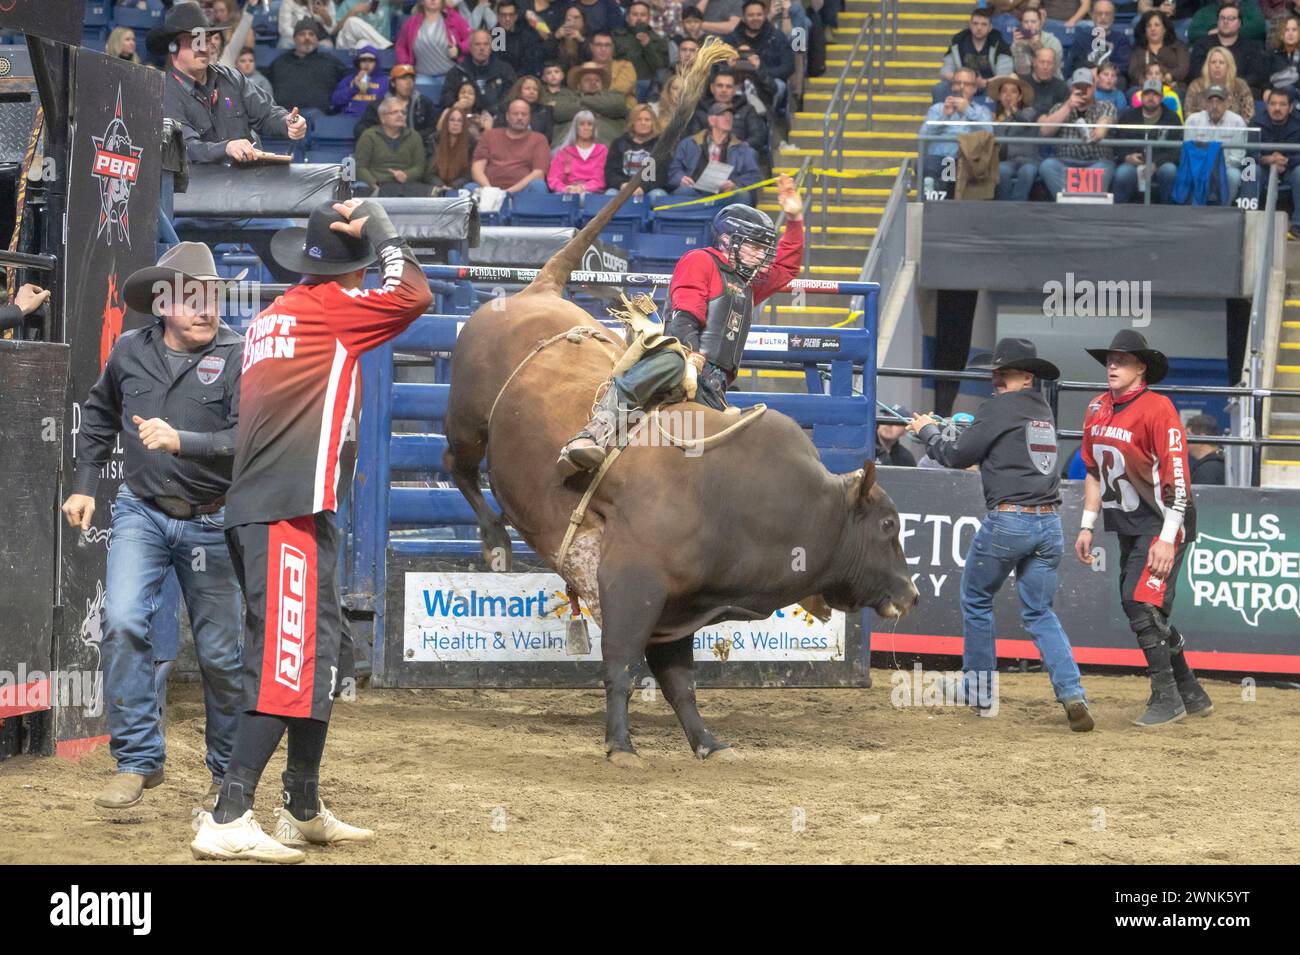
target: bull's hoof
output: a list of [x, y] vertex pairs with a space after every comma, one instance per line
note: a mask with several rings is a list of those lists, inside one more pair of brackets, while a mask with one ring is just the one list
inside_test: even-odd
[[610, 764], [621, 769], [639, 769], [644, 768], [645, 764], [639, 755], [634, 752], [617, 750], [607, 754], [607, 759]]
[[744, 758], [742, 754], [732, 747], [725, 745], [711, 751], [701, 753], [701, 757], [709, 762], [720, 763], [742, 762]]

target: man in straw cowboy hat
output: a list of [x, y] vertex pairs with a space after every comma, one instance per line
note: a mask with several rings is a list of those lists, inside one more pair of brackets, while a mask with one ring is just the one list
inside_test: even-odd
[[[339, 535], [334, 513], [352, 478], [355, 457], [350, 449], [359, 418], [360, 356], [399, 335], [429, 306], [433, 296], [417, 259], [377, 202], [352, 200], [317, 206], [304, 228], [286, 228], [275, 235], [271, 251], [280, 265], [304, 276], [251, 322], [245, 347], [239, 428], [226, 522], [226, 537], [247, 605], [242, 708], [231, 761], [212, 814], [203, 812], [191, 852], [199, 858], [297, 862], [305, 857], [296, 845], [368, 841], [374, 832], [344, 824], [318, 799], [319, 771], [333, 698], [350, 670], [351, 641], [345, 641], [338, 573]], [[288, 746], [284, 794], [274, 838], [263, 831], [253, 817], [254, 796], [264, 768], [287, 732]], [[362, 289], [368, 267], [378, 262], [383, 284]]]
[[1060, 374], [1056, 365], [1038, 357], [1032, 341], [1008, 337], [997, 342], [990, 364], [995, 394], [978, 409], [971, 424], [963, 430], [942, 429], [929, 415], [916, 415], [909, 426], [934, 460], [953, 469], [979, 465], [988, 512], [967, 553], [961, 584], [964, 644], [962, 700], [971, 701], [982, 716], [996, 713], [996, 656], [993, 622], [993, 598], [1014, 569], [1024, 625], [1033, 638], [1072, 730], [1086, 732], [1094, 727], [1069, 641], [1053, 608], [1059, 564], [1065, 551], [1058, 509], [1060, 501], [1056, 430], [1050, 406], [1035, 387], [1035, 379], [1056, 380]]
[[1091, 565], [1095, 523], [1104, 508], [1105, 529], [1119, 535], [1121, 603], [1147, 663], [1153, 690], [1146, 709], [1134, 723], [1147, 728], [1182, 719], [1186, 714], [1210, 715], [1214, 705], [1185, 660], [1183, 635], [1170, 623], [1176, 581], [1187, 544], [1195, 539], [1195, 513], [1185, 429], [1170, 399], [1149, 390], [1168, 373], [1168, 359], [1133, 329], [1122, 329], [1107, 348], [1087, 348], [1088, 353], [1106, 367], [1109, 390], [1089, 402], [1083, 429], [1082, 457], [1087, 470], [1083, 519], [1074, 549], [1079, 560]]
[[118, 772], [94, 802], [100, 807], [119, 809], [139, 804], [144, 790], [162, 783], [165, 748], [155, 673], [151, 620], [168, 571], [174, 568], [188, 609], [205, 693], [207, 762], [214, 788], [224, 776], [232, 750], [239, 707], [241, 603], [223, 533], [224, 502], [231, 479], [238, 414], [243, 343], [240, 336], [220, 320], [221, 284], [210, 249], [199, 243], [181, 243], [168, 250], [155, 265], [134, 272], [125, 282], [122, 295], [129, 308], [156, 316], [154, 323], [125, 333], [116, 341], [101, 375], [83, 404], [72, 490], [62, 509], [70, 525], [89, 531], [96, 512], [95, 491], [120, 435], [124, 451], [125, 475], [114, 504], [107, 569], [103, 658], [111, 752]]

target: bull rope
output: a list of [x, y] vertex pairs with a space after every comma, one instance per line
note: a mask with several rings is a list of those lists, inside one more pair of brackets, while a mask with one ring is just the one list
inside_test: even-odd
[[[518, 364], [503, 384], [492, 404], [489, 413], [487, 425], [490, 430], [496, 407], [510, 384], [528, 363], [550, 345], [562, 340], [578, 343], [584, 339], [613, 344], [606, 331], [602, 328], [598, 329], [587, 326], [575, 326], [570, 329], [539, 342], [533, 348]], [[616, 357], [608, 349], [604, 349], [612, 361]]]
[[660, 406], [656, 406], [651, 413], [658, 433], [669, 445], [687, 450], [703, 450], [718, 442], [733, 432], [740, 430], [759, 418], [767, 409], [766, 404], [758, 403], [751, 407], [748, 414], [742, 413], [739, 419], [720, 432], [697, 439], [683, 439], [664, 430], [659, 416]]

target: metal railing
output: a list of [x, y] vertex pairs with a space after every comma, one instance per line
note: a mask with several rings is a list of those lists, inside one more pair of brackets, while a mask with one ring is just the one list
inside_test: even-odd
[[[1276, 166], [1271, 166], [1265, 202], [1264, 239], [1253, 292], [1248, 329], [1250, 349], [1246, 379], [1250, 399], [1249, 406], [1243, 399], [1246, 395], [1237, 397], [1243, 412], [1249, 408], [1249, 414], [1243, 418], [1242, 431], [1251, 435], [1257, 435], [1263, 431], [1264, 399], [1260, 396], [1263, 377], [1263, 327], [1268, 315], [1269, 288], [1275, 251], [1274, 236], [1274, 217], [1276, 210], [1279, 175]], [[1258, 486], [1262, 463], [1262, 445], [1251, 443], [1251, 470], [1253, 486]], [[1300, 202], [1300, 197], [1293, 197], [1293, 202]]]

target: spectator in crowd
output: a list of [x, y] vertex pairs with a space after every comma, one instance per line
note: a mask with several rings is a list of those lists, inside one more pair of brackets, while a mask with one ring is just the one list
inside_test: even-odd
[[971, 11], [968, 28], [953, 36], [950, 47], [944, 57], [940, 72], [940, 82], [935, 88], [933, 100], [937, 103], [950, 95], [949, 86], [957, 70], [965, 67], [975, 74], [975, 94], [982, 94], [993, 77], [1013, 73], [1013, 63], [1010, 48], [1000, 34], [992, 30], [989, 12], [981, 7]]
[[115, 27], [110, 33], [105, 46], [105, 52], [108, 56], [123, 59], [138, 64], [142, 61], [137, 53], [135, 32], [131, 28], [125, 27]]
[[[384, 49], [393, 46], [392, 26], [394, 17], [402, 12], [402, 0], [342, 0], [337, 7], [337, 16], [340, 27], [337, 32], [342, 33], [344, 25], [355, 19], [367, 25], [384, 43], [366, 43], [364, 38], [359, 38], [358, 43]], [[340, 46], [348, 49], [348, 42], [341, 42]], [[359, 28], [348, 27], [349, 31]]]
[[319, 26], [316, 20], [307, 17], [300, 22], [294, 35], [294, 49], [280, 55], [269, 66], [267, 75], [272, 84], [276, 103], [292, 103], [301, 108], [311, 108], [330, 111], [332, 92], [347, 73], [347, 69], [336, 57], [319, 49]]
[[[1164, 70], [1159, 63], [1153, 62], [1148, 64], [1147, 71], [1143, 84], [1152, 80], [1160, 81], [1163, 92], [1163, 103], [1178, 117], [1180, 124], [1184, 118], [1182, 107], [1182, 102], [1175, 88], [1163, 81]], [[1128, 105], [1129, 108], [1136, 108], [1141, 106], [1141, 86], [1133, 91]]]
[[1223, 204], [1228, 204], [1234, 201], [1240, 189], [1242, 178], [1242, 164], [1245, 157], [1244, 145], [1247, 141], [1246, 122], [1241, 116], [1228, 108], [1228, 93], [1222, 86], [1212, 85], [1204, 91], [1205, 108], [1188, 116], [1185, 125], [1185, 139], [1203, 143], [1216, 141], [1222, 143], [1229, 189], [1229, 194]]
[[695, 40], [698, 44], [702, 44], [707, 35], [703, 27], [704, 22], [703, 14], [698, 6], [692, 5], [685, 5], [682, 10], [680, 19], [681, 23], [681, 29], [680, 33], [672, 35], [670, 41], [672, 46], [677, 46], [682, 39], [689, 38]]
[[464, 11], [472, 31], [482, 29], [491, 32], [498, 24], [498, 19], [491, 0], [473, 0], [467, 5], [468, 9]]
[[1132, 52], [1132, 39], [1124, 30], [1115, 26], [1116, 9], [1113, 0], [1093, 0], [1090, 13], [1093, 24], [1091, 30], [1075, 30], [1070, 69], [1072, 73], [1083, 67], [1095, 67], [1108, 60], [1114, 63], [1121, 75], [1126, 75]]
[[581, 9], [589, 37], [598, 32], [610, 33], [624, 25], [624, 12], [616, 0], [571, 0], [573, 6]]
[[[1289, 87], [1277, 87], [1266, 92], [1265, 109], [1255, 120], [1254, 124], [1259, 126], [1259, 142], [1300, 145], [1300, 119], [1295, 114]], [[1260, 176], [1266, 175], [1269, 167], [1276, 167], [1279, 178], [1279, 187], [1290, 190], [1292, 206], [1290, 218], [1290, 234], [1292, 238], [1300, 237], [1300, 153], [1273, 151], [1259, 156], [1259, 162], [1264, 168]], [[1266, 185], [1267, 180], [1261, 177], [1260, 188]]]
[[683, 0], [648, 0], [650, 11], [650, 19], [652, 31], [657, 35], [669, 39], [671, 52], [671, 39], [682, 32], [682, 22]]
[[255, 54], [249, 50], [244, 50], [239, 55], [237, 61], [237, 69], [246, 79], [249, 83], [264, 91], [267, 97], [273, 99], [273, 91], [270, 81], [257, 69]]
[[465, 20], [457, 11], [444, 8], [443, 0], [421, 0], [412, 15], [403, 25], [396, 43], [397, 63], [414, 65], [416, 73], [416, 83], [431, 100], [438, 102], [442, 96], [445, 77], [469, 46], [470, 30]]
[[702, 28], [705, 33], [721, 36], [725, 36], [736, 30], [741, 20], [742, 10], [741, 6], [742, 0], [708, 0], [701, 9], [703, 19]]
[[1235, 64], [1235, 74], [1246, 82], [1252, 91], [1260, 91], [1267, 80], [1268, 62], [1259, 43], [1244, 36], [1241, 31], [1241, 9], [1234, 3], [1224, 3], [1218, 9], [1218, 27], [1217, 34], [1205, 36], [1194, 43], [1190, 56], [1188, 76], [1202, 77], [1205, 63], [1213, 49], [1222, 48], [1232, 56]]
[[[709, 129], [684, 139], [677, 146], [668, 172], [668, 187], [674, 194], [686, 196], [701, 196], [707, 194], [695, 187], [695, 182], [712, 161], [732, 165], [730, 178], [722, 183], [717, 192], [729, 192], [736, 189], [744, 189], [759, 181], [761, 175], [755, 154], [748, 144], [731, 136], [732, 109], [723, 103], [715, 103], [709, 113]], [[750, 194], [742, 194], [733, 201], [752, 204]]]
[[1038, 115], [1047, 112], [1054, 105], [1069, 97], [1069, 87], [1060, 76], [1058, 56], [1051, 48], [1043, 47], [1036, 53], [1028, 80], [1033, 92], [1033, 97], [1030, 104]]
[[557, 98], [564, 94], [573, 93], [566, 85], [566, 68], [557, 61], [550, 61], [544, 64], [541, 74], [542, 90], [541, 98], [543, 103], [553, 108]]
[[1134, 47], [1129, 63], [1128, 76], [1133, 85], [1144, 85], [1146, 81], [1146, 69], [1149, 63], [1157, 63], [1161, 66], [1163, 82], [1171, 86], [1184, 83], [1187, 77], [1190, 63], [1190, 54], [1186, 45], [1177, 38], [1172, 21], [1164, 11], [1155, 8], [1143, 14], [1135, 26]]
[[779, 118], [776, 114], [777, 92], [776, 80], [768, 76], [763, 68], [758, 54], [746, 44], [741, 44], [738, 48], [738, 56], [728, 60], [726, 65], [732, 72], [736, 82], [737, 94], [745, 96], [758, 113], [769, 122]]
[[994, 135], [999, 144], [999, 176], [995, 197], [1000, 200], [1027, 201], [1037, 178], [1039, 155], [1038, 147], [1023, 143], [1002, 143], [1004, 136], [1033, 137], [1038, 135], [1038, 127], [1031, 125], [1018, 126], [998, 124], [1033, 124], [1038, 116], [1031, 104], [1033, 91], [1028, 81], [1018, 76], [996, 77], [987, 88], [994, 105], [992, 117]]
[[[635, 68], [627, 61], [614, 58], [614, 42], [611, 34], [601, 31], [592, 32], [590, 41], [591, 61], [606, 72], [605, 83], [607, 88], [624, 94], [628, 110], [637, 102]], [[585, 69], [586, 63], [579, 67], [569, 68], [567, 81], [571, 88], [577, 89], [581, 76], [580, 70]]]
[[356, 173], [358, 179], [376, 187], [375, 194], [382, 196], [405, 197], [429, 196], [430, 187], [421, 181], [426, 169], [427, 162], [424, 144], [420, 134], [406, 126], [406, 106], [395, 97], [386, 97], [379, 105], [380, 123], [365, 130], [357, 141], [355, 151]]
[[[464, 81], [460, 85], [452, 105], [462, 110], [468, 117], [471, 125], [471, 131], [476, 137], [497, 125], [494, 116], [485, 107], [485, 102], [476, 85], [468, 81]], [[509, 99], [502, 102], [508, 103]]]
[[378, 68], [378, 52], [372, 47], [364, 47], [354, 54], [354, 70], [342, 78], [334, 90], [331, 101], [332, 111], [360, 118], [372, 104], [382, 101], [388, 93], [388, 78]]
[[746, 45], [757, 55], [762, 73], [777, 82], [776, 105], [784, 104], [786, 87], [795, 67], [791, 38], [775, 27], [768, 19], [767, 0], [744, 0], [741, 23], [738, 29], [726, 38], [727, 43], [737, 49]]
[[426, 177], [433, 188], [433, 195], [442, 195], [464, 188], [471, 180], [471, 161], [477, 142], [467, 115], [457, 107], [453, 106], [444, 111], [438, 119], [438, 128], [432, 158]]
[[563, 23], [564, 17], [564, 3], [560, 0], [526, 0], [523, 10], [524, 17], [528, 24], [534, 28], [543, 39], [552, 38]]
[[208, 11], [210, 24], [221, 29], [223, 41], [238, 50], [254, 48], [255, 38], [251, 29], [254, 9], [258, 0], [252, 0], [246, 4], [246, 9], [241, 12], [236, 0], [214, 0]]
[[275, 101], [236, 70], [210, 63], [204, 36], [210, 30], [200, 8], [195, 4], [178, 4], [167, 11], [162, 20], [146, 37], [146, 47], [151, 54], [167, 57], [167, 80], [164, 84], [163, 115], [180, 125], [190, 163], [214, 163], [228, 159], [238, 162], [252, 161], [256, 155], [255, 134], [301, 140], [306, 135], [307, 121], [297, 113], [297, 104], [292, 112], [276, 105]]
[[[941, 102], [933, 104], [928, 109], [922, 131], [926, 135], [949, 135], [956, 136], [981, 129], [987, 129], [992, 116], [988, 109], [974, 101], [977, 85], [977, 75], [974, 69], [960, 66], [955, 72], [950, 83], [951, 93]], [[955, 184], [955, 164], [958, 147], [957, 139], [928, 142], [923, 163], [923, 174], [927, 191], [941, 183], [948, 185]], [[934, 125], [941, 122], [957, 125]]]
[[1188, 442], [1188, 453], [1190, 469], [1190, 480], [1193, 485], [1224, 485], [1226, 481], [1226, 463], [1222, 447], [1216, 444], [1193, 442], [1195, 436], [1205, 436], [1216, 437], [1221, 436], [1223, 432], [1217, 420], [1209, 414], [1197, 414], [1188, 419], [1185, 426]]
[[733, 108], [731, 136], [747, 143], [761, 162], [767, 159], [769, 130], [766, 121], [743, 96], [737, 93], [736, 75], [731, 67], [722, 67], [717, 70], [710, 83], [708, 91], [703, 95], [686, 132], [690, 135], [708, 128], [711, 107], [718, 102]]
[[516, 76], [531, 75], [535, 77], [540, 74], [544, 61], [544, 45], [536, 29], [520, 16], [520, 5], [523, 0], [499, 0], [496, 10], [497, 23], [504, 48], [495, 52], [495, 56], [509, 65]]
[[1122, 88], [1118, 86], [1120, 75], [1118, 69], [1114, 64], [1107, 60], [1094, 70], [1096, 86], [1094, 94], [1097, 99], [1109, 103], [1115, 110], [1117, 115], [1127, 109], [1130, 105]]
[[607, 147], [595, 141], [595, 116], [588, 110], [580, 110], [573, 118], [569, 131], [552, 158], [546, 182], [552, 192], [578, 194], [603, 192], [605, 187], [604, 171], [608, 152]]
[[1294, 100], [1300, 92], [1300, 16], [1288, 15], [1275, 21], [1269, 42], [1269, 50], [1271, 57], [1269, 70], [1270, 84], [1276, 88], [1280, 83], [1292, 91], [1291, 95]]
[[455, 103], [462, 83], [473, 83], [482, 98], [482, 109], [491, 114], [496, 112], [515, 80], [515, 74], [508, 63], [492, 56], [493, 36], [486, 30], [476, 30], [471, 35], [469, 46], [470, 55], [448, 71], [443, 84], [441, 106], [445, 108]]
[[[279, 47], [286, 49], [294, 46], [298, 24], [304, 19], [314, 19], [319, 26], [321, 37], [328, 38], [335, 20], [336, 8], [333, 0], [281, 0], [278, 17]], [[326, 39], [324, 45], [332, 47], [332, 41]]]
[[670, 67], [668, 44], [666, 36], [654, 34], [650, 25], [650, 8], [647, 0], [634, 0], [627, 8], [625, 25], [611, 33], [615, 46], [614, 58], [632, 63], [637, 81], [649, 81]]
[[571, 122], [580, 110], [587, 110], [594, 114], [596, 123], [595, 137], [598, 142], [607, 145], [622, 132], [629, 111], [626, 99], [620, 92], [606, 88], [606, 73], [596, 62], [590, 62], [579, 68], [579, 88], [577, 94], [555, 98], [552, 107], [554, 118], [552, 141], [559, 145], [568, 137]]
[[591, 59], [591, 51], [587, 36], [587, 29], [582, 9], [576, 6], [570, 6], [565, 9], [562, 23], [554, 36], [557, 58], [567, 70]]
[[[907, 429], [906, 422], [897, 424], [878, 424], [876, 430], [875, 463], [882, 465], [904, 467], [916, 467], [916, 457], [900, 442]], [[910, 414], [902, 404], [895, 404], [889, 409], [904, 418], [904, 422], [910, 419]]]
[[1267, 29], [1266, 22], [1257, 0], [1204, 0], [1191, 18], [1187, 34], [1188, 42], [1194, 46], [1204, 39], [1214, 39], [1217, 30], [1220, 37], [1224, 36], [1222, 24], [1217, 22], [1218, 15], [1225, 2], [1230, 3], [1238, 8], [1239, 12], [1237, 25], [1241, 36], [1262, 44], [1266, 36]]
[[513, 194], [522, 191], [546, 191], [545, 178], [550, 165], [551, 155], [549, 144], [541, 134], [529, 129], [531, 110], [529, 105], [524, 99], [516, 99], [508, 105], [505, 126], [488, 130], [479, 138], [471, 168], [472, 182], [465, 186], [470, 189], [492, 186]]
[[[1081, 67], [1072, 75], [1070, 97], [1038, 119], [1043, 136], [1059, 136], [1063, 141], [1052, 157], [1044, 159], [1040, 166], [1040, 175], [1054, 201], [1058, 194], [1065, 191], [1068, 168], [1100, 169], [1102, 173], [1101, 191], [1109, 192], [1115, 168], [1110, 149], [1100, 144], [1106, 133], [1106, 127], [1116, 122], [1116, 112], [1112, 104], [1095, 99], [1092, 71]], [[1090, 124], [1083, 129], [1077, 124]]]
[[1042, 13], [1039, 8], [1030, 6], [1020, 10], [1018, 26], [1012, 31], [1011, 53], [1014, 71], [1018, 76], [1027, 77], [1031, 74], [1034, 60], [1039, 50], [1045, 48], [1051, 49], [1055, 53], [1057, 64], [1057, 79], [1061, 78], [1061, 63], [1064, 59], [1064, 52], [1059, 39], [1053, 34], [1044, 30]]
[[1164, 104], [1164, 84], [1160, 78], [1152, 78], [1146, 82], [1140, 92], [1141, 104], [1138, 108], [1129, 108], [1118, 117], [1119, 126], [1144, 126], [1152, 128], [1145, 130], [1124, 129], [1117, 132], [1122, 139], [1172, 144], [1163, 148], [1154, 148], [1150, 164], [1143, 150], [1134, 149], [1119, 156], [1112, 186], [1114, 203], [1121, 204], [1139, 199], [1140, 182], [1146, 182], [1153, 202], [1162, 203], [1170, 201], [1177, 172], [1178, 148], [1182, 138], [1181, 123], [1177, 115]]
[[[436, 109], [434, 103], [426, 96], [415, 88], [416, 69], [408, 64], [398, 64], [390, 71], [388, 97], [396, 99], [403, 105], [406, 127], [415, 131], [422, 137], [429, 152], [436, 121]], [[358, 138], [367, 129], [379, 124], [378, 102], [369, 105], [354, 128], [354, 137]]]
[[[351, 8], [348, 15], [343, 15], [332, 0], [282, 0], [278, 19], [281, 48], [295, 45], [298, 24], [304, 19], [314, 19], [318, 26], [321, 45], [326, 46], [336, 45], [342, 49], [353, 49], [367, 45], [383, 50], [393, 45], [385, 30], [378, 30], [359, 15], [361, 11], [359, 6]], [[369, 4], [365, 4], [365, 10], [369, 11]]]
[[[507, 95], [505, 102], [508, 103], [520, 98], [529, 103], [531, 111], [530, 128], [542, 134], [550, 143], [554, 130], [554, 110], [542, 100], [542, 83], [536, 76], [526, 75], [518, 78]], [[504, 107], [496, 116], [494, 125], [505, 122]]]
[[1228, 51], [1222, 48], [1215, 48], [1210, 50], [1203, 63], [1200, 75], [1189, 84], [1185, 101], [1186, 114], [1200, 112], [1206, 108], [1205, 93], [1210, 86], [1221, 86], [1228, 94], [1228, 108], [1248, 123], [1255, 115], [1255, 99], [1250, 87], [1237, 73], [1236, 61]]
[[674, 112], [677, 104], [682, 94], [682, 77], [681, 73], [676, 73], [668, 79], [658, 99], [649, 104], [656, 112], [656, 131], [661, 133]]
[[0, 306], [0, 335], [7, 331], [21, 329], [25, 321], [48, 300], [51, 292], [31, 283], [25, 283], [16, 289], [13, 301]]
[[1090, 6], [1090, 0], [1043, 0], [1041, 5], [1047, 20], [1060, 24], [1069, 30], [1075, 30], [1080, 21], [1086, 19]]
[[[631, 111], [625, 131], [610, 144], [607, 154], [605, 176], [607, 191], [611, 193], [617, 192], [634, 174], [653, 158], [653, 151], [658, 141], [655, 112], [648, 105], [640, 104]], [[654, 169], [655, 175], [646, 177], [642, 186], [635, 191], [638, 196], [648, 191], [650, 200], [667, 193], [664, 187], [667, 176], [666, 164], [656, 163]]]

